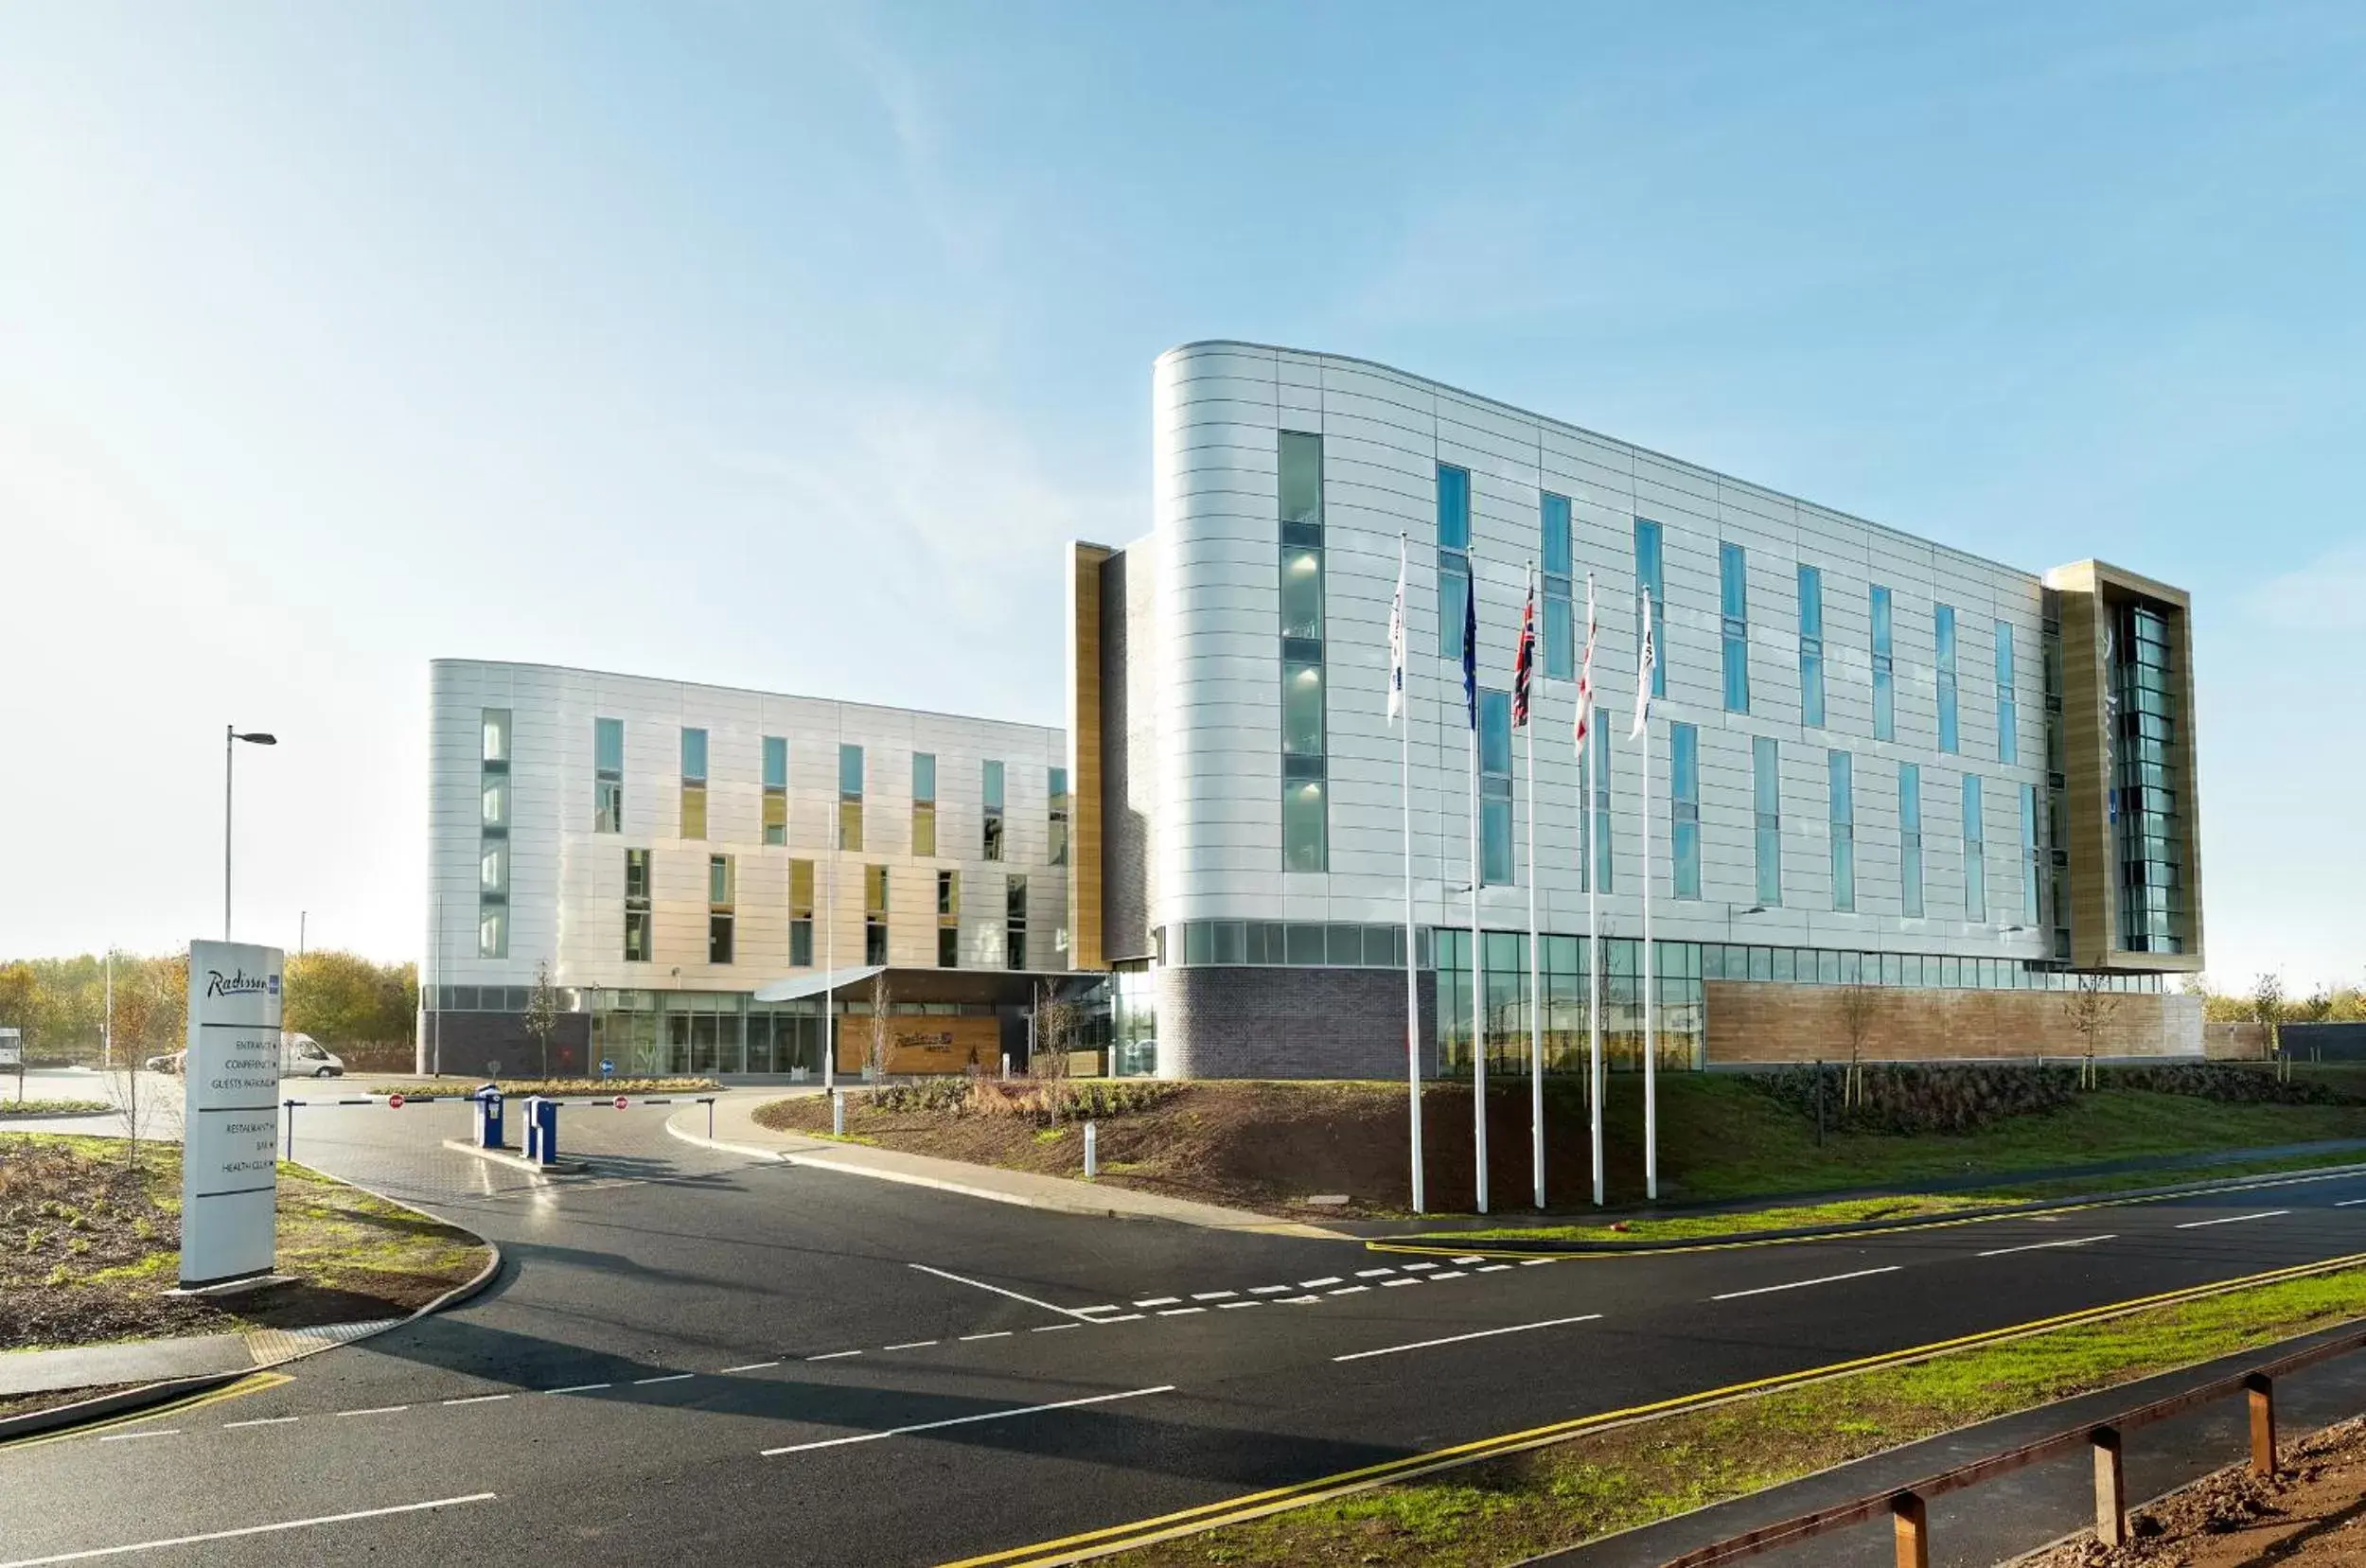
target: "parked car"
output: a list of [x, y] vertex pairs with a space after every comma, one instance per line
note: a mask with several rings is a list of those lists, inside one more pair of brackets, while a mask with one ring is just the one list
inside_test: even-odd
[[[321, 1046], [307, 1033], [282, 1033], [280, 1072], [282, 1077], [323, 1077], [341, 1076], [346, 1071], [343, 1060]], [[186, 1054], [185, 1050], [148, 1058], [143, 1065], [148, 1071], [178, 1075], [185, 1070]]]

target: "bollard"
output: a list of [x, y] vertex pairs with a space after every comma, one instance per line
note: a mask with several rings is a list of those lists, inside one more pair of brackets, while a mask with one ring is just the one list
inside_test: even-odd
[[832, 1135], [840, 1136], [844, 1136], [845, 1103], [844, 1090], [834, 1090], [832, 1094]]
[[503, 1096], [497, 1088], [487, 1087], [471, 1096], [474, 1106], [475, 1138], [478, 1147], [498, 1150], [504, 1146]]
[[557, 1160], [557, 1125], [559, 1101], [537, 1095], [528, 1099], [525, 1105], [525, 1155], [531, 1162], [544, 1166], [555, 1165]]
[[1910, 1491], [1898, 1494], [1890, 1501], [1894, 1523], [1897, 1568], [1930, 1568], [1926, 1502], [1918, 1495]]
[[285, 1130], [286, 1151], [284, 1158], [292, 1161], [292, 1146], [294, 1112], [299, 1102], [291, 1099], [282, 1102], [286, 1113], [286, 1123]]
[[2107, 1426], [2096, 1428], [2090, 1436], [2093, 1465], [2095, 1532], [2099, 1542], [2108, 1547], [2123, 1547], [2128, 1542], [2123, 1446], [2121, 1435], [2116, 1429]]
[[711, 1143], [714, 1138], [714, 1120], [715, 1101], [714, 1098], [710, 1097], [706, 1100], [707, 1120], [707, 1137]]
[[2249, 1413], [2251, 1453], [2250, 1463], [2251, 1472], [2263, 1478], [2272, 1478], [2277, 1471], [2277, 1448], [2271, 1378], [2253, 1372], [2244, 1379]]
[[1086, 1123], [1084, 1131], [1084, 1174], [1088, 1180], [1097, 1177], [1098, 1168], [1097, 1146], [1097, 1123], [1089, 1119]]

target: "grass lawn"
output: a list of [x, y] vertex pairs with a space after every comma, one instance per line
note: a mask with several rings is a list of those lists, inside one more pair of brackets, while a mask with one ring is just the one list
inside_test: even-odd
[[[1659, 1078], [1663, 1199], [1683, 1205], [1885, 1188], [1973, 1175], [1995, 1178], [1986, 1201], [2040, 1192], [2014, 1182], [2017, 1172], [2366, 1136], [2366, 1102], [2325, 1104], [2229, 1103], [2184, 1094], [2105, 1087], [2055, 1109], [2005, 1118], [1973, 1133], [1900, 1135], [1835, 1130], [1819, 1144], [1813, 1119], [1734, 1076], [1683, 1072]], [[1403, 1087], [1370, 1083], [1191, 1082], [1146, 1107], [1100, 1119], [1102, 1179], [1110, 1183], [1298, 1218], [1402, 1216], [1409, 1206]], [[866, 1142], [956, 1159], [1064, 1175], [1082, 1175], [1082, 1134], [942, 1106], [882, 1107], [849, 1090], [847, 1133]], [[1433, 1212], [1467, 1212], [1473, 1204], [1471, 1092], [1461, 1085], [1430, 1084], [1423, 1095], [1425, 1160]], [[1555, 1079], [1546, 1084], [1547, 1191], [1556, 1209], [1574, 1214], [1591, 1209], [1583, 1084]], [[1525, 1202], [1530, 1185], [1527, 1085], [1509, 1082], [1490, 1094], [1490, 1181], [1499, 1203]], [[1606, 1124], [1611, 1203], [1642, 1202], [1641, 1080], [1622, 1073], [1611, 1077]], [[783, 1130], [815, 1133], [828, 1128], [827, 1101], [811, 1096], [763, 1106], [758, 1119]], [[2185, 1172], [2080, 1178], [2065, 1190], [2165, 1184]], [[1845, 1217], [1894, 1217], [1969, 1206], [1950, 1196]], [[1722, 1222], [1691, 1219], [1649, 1222], [1661, 1236], [1709, 1233]], [[1307, 1205], [1310, 1195], [1348, 1196], [1346, 1207]]]
[[1977, 1421], [2216, 1358], [2366, 1315], [2366, 1268], [2276, 1283], [1763, 1395], [1573, 1437], [1562, 1443], [1117, 1555], [1107, 1560], [1132, 1568], [1203, 1568], [1211, 1564], [1317, 1565], [1321, 1568], [1493, 1568], [1748, 1492]]
[[403, 1315], [477, 1275], [491, 1254], [479, 1239], [290, 1162], [278, 1166], [277, 1268], [291, 1282], [229, 1296], [190, 1298], [166, 1296], [178, 1278], [180, 1149], [174, 1144], [143, 1143], [136, 1170], [126, 1166], [124, 1143], [117, 1139], [20, 1134], [0, 1137], [0, 1351], [345, 1322]]

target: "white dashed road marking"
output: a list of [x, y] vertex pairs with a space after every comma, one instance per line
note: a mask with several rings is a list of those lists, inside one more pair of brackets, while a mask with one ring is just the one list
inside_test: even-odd
[[483, 1493], [309, 1518], [133, 1543], [113, 1547], [96, 1548], [1, 1562], [0, 1568], [41, 1568], [44, 1565], [147, 1552], [178, 1546], [286, 1531], [325, 1524], [446, 1507], [494, 1500], [497, 1493]]
[[2198, 1228], [2220, 1224], [2244, 1222], [2286, 1215], [2292, 1211], [2283, 1209], [2181, 1224], [2174, 1227], [2179, 1229]]
[[2012, 1246], [1980, 1252], [1975, 1256], [1983, 1259], [2004, 1256], [2034, 1250], [2067, 1248], [2115, 1239], [2115, 1233]]
[[860, 1443], [955, 1426], [1133, 1399], [1174, 1391], [1174, 1385], [1157, 1386], [1000, 1411], [991, 1411], [886, 1430], [762, 1450], [759, 1455], [767, 1457]]
[[1347, 1362], [1541, 1329], [1599, 1320], [1601, 1313], [1592, 1313], [1583, 1315], [1489, 1330], [1334, 1356], [1333, 1362]]
[[1724, 1301], [1823, 1284], [1860, 1278], [1901, 1271], [1902, 1265], [1890, 1265], [1881, 1267], [1722, 1294], [1710, 1297], [1714, 1301]]

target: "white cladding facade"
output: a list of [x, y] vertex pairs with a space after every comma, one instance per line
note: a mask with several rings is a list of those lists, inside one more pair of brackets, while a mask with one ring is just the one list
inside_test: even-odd
[[[870, 869], [885, 868], [889, 964], [940, 968], [940, 929], [956, 927], [959, 968], [1010, 970], [1011, 883], [1024, 877], [1024, 968], [1067, 969], [1068, 866], [1054, 857], [1051, 788], [1066, 762], [1063, 730], [540, 665], [447, 660], [432, 664], [430, 750], [430, 916], [424, 964], [432, 1011], [441, 987], [503, 989], [512, 1004], [547, 960], [555, 985], [579, 992], [749, 993], [773, 980], [865, 963]], [[648, 852], [649, 948], [645, 959], [627, 958], [627, 851]], [[611, 831], [599, 821], [598, 721], [622, 725], [621, 813]], [[705, 833], [683, 834], [684, 730], [705, 733]], [[839, 849], [842, 746], [861, 748], [862, 848]], [[488, 822], [487, 714], [506, 715], [506, 822]], [[936, 854], [915, 853], [914, 754], [934, 757]], [[766, 842], [766, 738], [786, 742], [783, 843]], [[792, 962], [792, 866], [812, 865], [811, 961]], [[714, 859], [730, 860], [731, 960], [713, 962]], [[985, 858], [987, 764], [1002, 766], [1001, 856]], [[940, 917], [939, 872], [957, 872], [958, 915]], [[494, 842], [506, 844], [505, 887], [490, 861]], [[497, 941], [486, 918], [499, 910], [507, 925]], [[469, 999], [462, 1010], [503, 1011]]]
[[[1439, 465], [1468, 471], [1480, 687], [1509, 691], [1528, 564], [1538, 559], [1545, 494], [1568, 498], [1579, 645], [1589, 573], [1598, 608], [1598, 723], [1610, 731], [1613, 868], [1600, 906], [1606, 933], [1638, 935], [1644, 828], [1650, 832], [1657, 939], [2042, 960], [2050, 944], [2024, 895], [2023, 786], [2045, 792], [2039, 578], [1385, 366], [1332, 356], [1220, 341], [1179, 347], [1157, 361], [1154, 380], [1156, 533], [1127, 551], [1155, 558], [1156, 625], [1129, 634], [1154, 643], [1158, 713], [1153, 925], [1213, 920], [1402, 924], [1405, 919], [1398, 735], [1386, 717], [1389, 611], [1402, 534], [1407, 544], [1413, 874], [1420, 925], [1468, 927], [1472, 807], [1457, 632], [1439, 633]], [[1282, 432], [1321, 437], [1327, 870], [1285, 872], [1277, 451]], [[1544, 678], [1540, 661], [1534, 706], [1535, 885], [1542, 931], [1584, 930], [1572, 680]], [[1640, 743], [1629, 738], [1635, 679], [1637, 520], [1660, 525], [1665, 597], [1659, 653], [1667, 682], [1651, 725], [1651, 809], [1642, 811]], [[1675, 897], [1671, 884], [1671, 725], [1698, 732], [1699, 895]], [[1748, 709], [1729, 712], [1723, 697], [1721, 546], [1739, 546], [1745, 562]], [[1527, 740], [1516, 742], [1512, 880], [1481, 892], [1482, 925], [1514, 931], [1528, 925]], [[1754, 742], [1773, 740], [1779, 770], [1780, 899], [1759, 897]], [[1834, 907], [1828, 753], [1853, 757], [1854, 909]], [[1799, 566], [1821, 572], [1825, 723], [1802, 720]], [[1895, 739], [1874, 737], [1870, 592], [1879, 584], [1892, 595]], [[1900, 765], [1919, 769], [1924, 912], [1903, 907]], [[1939, 604], [1954, 610], [1959, 746], [1941, 751], [1933, 621]], [[1965, 776], [1980, 778], [1984, 898], [1966, 912]], [[1996, 627], [2013, 640], [2014, 762], [1999, 747]]]

